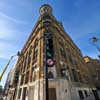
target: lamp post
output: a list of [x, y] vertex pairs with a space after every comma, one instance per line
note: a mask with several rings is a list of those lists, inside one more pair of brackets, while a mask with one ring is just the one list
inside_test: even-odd
[[[97, 44], [97, 43], [100, 39], [94, 36], [95, 37], [90, 38], [90, 40], [92, 44], [93, 45], [94, 45], [99, 52], [100, 54], [100, 49], [98, 45]], [[99, 60], [100, 59], [100, 55], [98, 55]]]
[[91, 43], [96, 47], [99, 52], [100, 52], [100, 49], [96, 43], [99, 41], [99, 38], [95, 37], [91, 37], [93, 38], [90, 38]]
[[[94, 36], [95, 37], [90, 38], [91, 43], [94, 45], [99, 52], [98, 59], [99, 57], [99, 64], [100, 62], [100, 48], [97, 44], [97, 43], [100, 39]], [[97, 73], [97, 81], [99, 77], [98, 75], [99, 75], [98, 71], [100, 70], [96, 69]]]

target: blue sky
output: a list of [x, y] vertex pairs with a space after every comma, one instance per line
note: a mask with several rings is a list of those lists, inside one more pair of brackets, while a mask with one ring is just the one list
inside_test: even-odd
[[[32, 30], [39, 16], [39, 9], [42, 4], [46, 3], [50, 4], [53, 8], [53, 13], [56, 17], [58, 20], [62, 22], [66, 32], [70, 35], [72, 39], [81, 50], [84, 56], [86, 55], [96, 58], [99, 53], [93, 45], [89, 42], [89, 38], [93, 37], [91, 36], [98, 36], [96, 37], [100, 38], [100, 0], [0, 0], [0, 73], [2, 72], [2, 68], [4, 67], [11, 55], [16, 54], [16, 52], [22, 48], [24, 44]], [[4, 85], [6, 78], [8, 72], [13, 65], [15, 61], [15, 59], [14, 59], [4, 75], [3, 79], [0, 84]], [[98, 42], [99, 48], [100, 46], [100, 42]]]

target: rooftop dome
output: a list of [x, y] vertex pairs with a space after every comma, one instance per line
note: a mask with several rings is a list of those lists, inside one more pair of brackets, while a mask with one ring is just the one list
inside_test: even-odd
[[51, 5], [45, 4], [41, 6], [39, 11], [40, 13], [40, 15], [48, 14], [51, 15], [52, 13], [52, 7], [50, 6]]

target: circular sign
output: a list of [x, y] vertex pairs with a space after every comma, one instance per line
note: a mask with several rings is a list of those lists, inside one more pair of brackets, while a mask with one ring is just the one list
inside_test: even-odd
[[54, 65], [54, 61], [52, 59], [48, 59], [47, 62], [47, 63], [49, 66], [53, 66]]

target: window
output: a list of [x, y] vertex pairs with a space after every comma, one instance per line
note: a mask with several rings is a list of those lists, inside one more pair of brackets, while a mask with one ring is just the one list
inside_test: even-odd
[[82, 79], [81, 74], [82, 73], [78, 72], [78, 77], [80, 82], [82, 82]]
[[26, 99], [27, 91], [27, 87], [24, 87], [23, 90], [22, 100], [25, 100]]
[[27, 70], [29, 66], [28, 65], [29, 56], [28, 58], [28, 53], [27, 51], [26, 58], [26, 68]]
[[49, 78], [54, 78], [53, 73], [50, 71], [49, 70], [48, 77]]
[[47, 15], [42, 17], [44, 18], [42, 19], [51, 19], [51, 17]]
[[33, 65], [37, 62], [38, 50], [38, 40], [36, 38], [35, 42], [33, 55], [33, 60], [32, 65]]
[[65, 45], [63, 44], [63, 40], [60, 38], [58, 39], [59, 41], [60, 46], [61, 46]]
[[54, 63], [54, 56], [53, 43], [53, 39], [51, 38], [53, 38], [51, 33], [46, 33], [47, 35], [46, 34], [47, 39], [45, 40], [45, 44], [46, 54], [46, 58], [47, 66], [49, 67], [53, 67]]
[[36, 72], [34, 71], [32, 74], [32, 81], [35, 81], [36, 76]]
[[32, 67], [30, 77], [30, 82], [36, 81], [35, 80], [35, 69], [37, 66], [36, 65]]
[[61, 56], [65, 58], [66, 56], [65, 52], [63, 48], [60, 48], [60, 50]]
[[45, 58], [49, 59], [53, 59], [54, 54], [53, 47], [53, 41], [51, 33], [50, 35], [49, 33], [48, 38], [46, 41], [46, 55], [47, 57]]
[[25, 77], [24, 73], [21, 77], [21, 86], [24, 82], [24, 75]]
[[19, 80], [19, 71], [17, 70], [16, 69], [14, 78], [14, 82], [17, 86], [17, 84]]
[[61, 76], [66, 78], [66, 69], [62, 68], [61, 71]]
[[32, 67], [30, 75], [30, 82], [32, 82], [33, 73], [34, 71], [34, 67]]
[[78, 91], [80, 99], [83, 100], [84, 98], [84, 96], [81, 90]]
[[70, 51], [68, 47], [66, 49], [66, 54], [68, 58], [70, 55]]
[[23, 61], [19, 64], [20, 72], [21, 74], [23, 70], [22, 71], [23, 67]]
[[71, 63], [72, 65], [73, 61], [71, 57], [71, 55], [69, 55], [69, 60]]
[[20, 99], [21, 95], [21, 93], [22, 89], [20, 87], [18, 94], [18, 99]]
[[77, 60], [74, 56], [72, 59], [72, 61], [73, 65], [77, 66], [78, 61]]
[[78, 81], [77, 72], [75, 69], [72, 69], [73, 79], [73, 80], [77, 82]]
[[30, 64], [31, 60], [32, 48], [31, 46], [28, 54], [28, 67]]
[[46, 26], [50, 25], [50, 21], [48, 20], [47, 20], [42, 23]]
[[26, 85], [28, 83], [29, 75], [29, 70], [26, 74], [25, 81]]
[[57, 100], [56, 97], [56, 89], [54, 88], [49, 88], [49, 100]]
[[26, 65], [26, 61], [27, 57], [26, 55], [24, 58], [23, 70], [23, 74], [25, 71]]

